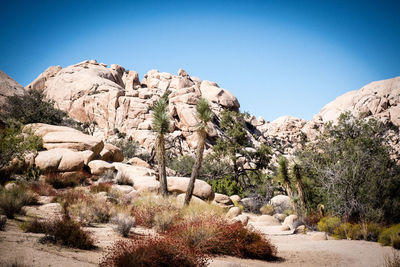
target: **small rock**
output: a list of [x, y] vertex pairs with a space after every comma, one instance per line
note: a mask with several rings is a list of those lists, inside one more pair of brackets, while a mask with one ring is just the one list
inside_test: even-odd
[[232, 204], [232, 200], [226, 195], [218, 193], [215, 193], [215, 195], [214, 199], [217, 203], [221, 203], [227, 205], [228, 205]]
[[294, 234], [304, 234], [306, 233], [306, 229], [305, 225], [301, 225], [299, 226], [295, 229]]
[[241, 201], [241, 197], [237, 195], [234, 195], [230, 196], [230, 198], [233, 202], [237, 202]]
[[241, 214], [241, 209], [238, 207], [234, 207], [230, 208], [226, 215], [226, 218], [232, 219], [232, 218], [236, 217]]
[[244, 214], [241, 214], [237, 216], [232, 219], [232, 221], [237, 222], [241, 222], [245, 227], [248, 224], [249, 218], [248, 216]]

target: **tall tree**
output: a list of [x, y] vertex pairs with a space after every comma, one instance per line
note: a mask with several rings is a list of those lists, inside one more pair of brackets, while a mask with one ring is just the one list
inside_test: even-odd
[[288, 196], [292, 198], [293, 194], [292, 193], [290, 177], [288, 171], [288, 166], [286, 158], [282, 157], [280, 157], [278, 164], [278, 175], [277, 173], [278, 178], [282, 183], [285, 189]]
[[199, 175], [199, 174], [203, 159], [203, 154], [205, 146], [206, 137], [207, 133], [207, 123], [213, 119], [214, 115], [212, 111], [208, 102], [204, 98], [200, 98], [197, 103], [196, 108], [197, 117], [200, 121], [197, 127], [198, 143], [197, 142], [196, 157], [195, 162], [193, 166], [191, 176], [185, 196], [185, 200], [184, 204], [187, 205], [189, 204], [192, 197], [195, 182]]
[[156, 156], [158, 164], [159, 174], [159, 179], [161, 187], [161, 192], [163, 196], [166, 196], [168, 192], [167, 185], [166, 169], [165, 144], [165, 136], [169, 131], [170, 120], [168, 115], [166, 109], [168, 105], [167, 97], [162, 96], [159, 100], [155, 102], [152, 108], [153, 112], [153, 117], [152, 128], [157, 134], [155, 146], [156, 150]]
[[296, 182], [296, 187], [298, 195], [299, 203], [300, 208], [303, 209], [305, 208], [305, 201], [304, 188], [302, 180], [302, 176], [300, 164], [294, 163], [292, 167], [292, 175]]

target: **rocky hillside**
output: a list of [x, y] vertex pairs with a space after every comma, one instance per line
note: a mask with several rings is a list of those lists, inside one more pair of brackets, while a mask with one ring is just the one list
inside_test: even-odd
[[7, 96], [17, 95], [22, 96], [25, 92], [24, 88], [21, 85], [6, 74], [0, 70], [0, 112], [2, 107]]
[[[227, 90], [219, 87], [217, 83], [197, 78], [180, 69], [177, 75], [151, 70], [140, 80], [137, 71], [127, 70], [120, 65], [112, 64], [109, 68], [106, 64], [98, 63], [94, 60], [89, 60], [64, 68], [57, 66], [50, 67], [25, 88], [29, 90], [34, 89], [44, 92], [47, 97], [53, 99], [58, 107], [80, 122], [93, 123], [97, 124], [94, 135], [105, 140], [112, 140], [117, 132], [125, 133], [148, 151], [152, 149], [155, 137], [151, 130], [151, 105], [169, 89], [169, 113], [171, 120], [171, 132], [169, 139], [176, 154], [193, 152], [196, 146], [196, 137], [193, 131], [198, 122], [195, 115], [195, 104], [200, 97], [204, 97], [211, 103], [212, 109], [216, 116], [215, 120], [210, 125], [207, 139], [208, 149], [222, 133], [218, 126], [220, 113], [224, 109], [239, 110], [240, 104], [237, 98]], [[266, 143], [272, 147], [277, 154], [294, 155], [306, 139], [313, 140], [326, 122], [336, 119], [343, 111], [350, 111], [357, 115], [372, 116], [382, 121], [388, 125], [400, 126], [400, 77], [370, 83], [359, 90], [348, 92], [325, 106], [311, 121], [289, 116], [283, 116], [271, 122], [252, 116], [248, 117], [248, 136], [256, 146], [261, 143]], [[388, 143], [400, 154], [399, 134], [393, 130], [388, 131]]]

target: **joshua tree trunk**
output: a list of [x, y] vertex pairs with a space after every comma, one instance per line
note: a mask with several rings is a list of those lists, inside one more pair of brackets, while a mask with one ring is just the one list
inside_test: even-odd
[[156, 154], [158, 163], [159, 171], [159, 180], [161, 189], [161, 193], [164, 197], [168, 194], [167, 183], [166, 173], [165, 158], [165, 142], [164, 135], [160, 134], [157, 138], [156, 145]]
[[193, 193], [195, 182], [199, 174], [201, 166], [203, 159], [203, 155], [205, 144], [206, 135], [206, 131], [205, 130], [202, 130], [198, 131], [198, 143], [196, 153], [196, 158], [195, 163], [193, 167], [191, 176], [186, 193], [185, 197], [185, 201], [184, 204], [187, 205], [189, 204]]
[[305, 208], [305, 201], [303, 185], [301, 180], [299, 179], [298, 178], [296, 182], [297, 192], [298, 190], [299, 203], [301, 208]]

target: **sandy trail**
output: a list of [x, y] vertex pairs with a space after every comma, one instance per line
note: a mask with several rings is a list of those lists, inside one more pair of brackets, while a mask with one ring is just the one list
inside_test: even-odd
[[[258, 226], [254, 224], [255, 228], [265, 233], [270, 233], [267, 236], [278, 249], [278, 255], [283, 260], [276, 262], [267, 262], [255, 260], [240, 259], [232, 257], [217, 257], [210, 263], [210, 267], [255, 266], [384, 266], [384, 255], [392, 255], [393, 248], [383, 247], [374, 242], [343, 240], [311, 240], [313, 233], [293, 235], [289, 231], [281, 232], [277, 226]], [[97, 249], [92, 251], [66, 248], [50, 244], [39, 244], [38, 239], [44, 235], [39, 234], [25, 233], [18, 227], [18, 220], [9, 220], [6, 227], [6, 231], [0, 231], [0, 266], [5, 266], [1, 263], [21, 263], [27, 266], [64, 266], [68, 267], [97, 266], [106, 248], [116, 240], [121, 239], [113, 230], [110, 225], [99, 225], [95, 228], [88, 228], [93, 234], [96, 240]], [[142, 235], [150, 234], [149, 230], [141, 228], [135, 228], [134, 233]], [[395, 252], [400, 254], [400, 250]]]

